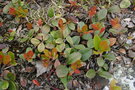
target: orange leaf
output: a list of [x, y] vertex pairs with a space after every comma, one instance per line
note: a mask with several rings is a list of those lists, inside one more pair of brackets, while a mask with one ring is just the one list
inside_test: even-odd
[[41, 26], [42, 26], [43, 22], [42, 19], [39, 19], [37, 22], [38, 25]]
[[5, 65], [10, 63], [11, 59], [10, 55], [4, 55], [3, 60], [3, 64], [5, 64]]
[[45, 68], [46, 67], [50, 66], [51, 63], [50, 60], [46, 59], [42, 60], [42, 62]]
[[104, 41], [101, 41], [99, 46], [101, 51], [108, 51], [109, 49], [109, 45], [107, 41], [106, 40], [102, 40]]
[[71, 68], [74, 70], [78, 69], [78, 68], [82, 67], [82, 65], [81, 60], [76, 61], [75, 63], [71, 64]]
[[88, 30], [88, 26], [85, 24], [82, 28], [82, 32], [86, 32]]
[[73, 6], [77, 5], [77, 2], [72, 0], [68, 0], [71, 5]]
[[116, 38], [109, 38], [110, 44], [110, 46], [113, 46], [116, 42]]
[[93, 24], [91, 25], [94, 30], [100, 30], [101, 26], [99, 23], [95, 23], [97, 24]]
[[64, 30], [64, 26], [63, 21], [61, 18], [58, 22], [58, 24], [60, 28], [60, 29]]
[[7, 12], [11, 15], [15, 15], [16, 13], [16, 12], [15, 8], [11, 7], [10, 9], [9, 7], [9, 12]]
[[120, 21], [118, 18], [113, 18], [115, 19], [111, 19], [110, 22], [113, 28], [117, 29], [121, 28]]
[[68, 75], [71, 76], [72, 76], [72, 75], [74, 72], [75, 71], [70, 71]]
[[29, 28], [29, 30], [32, 29], [32, 24], [31, 23], [27, 23], [26, 25], [28, 30]]
[[32, 81], [36, 86], [40, 86], [40, 83], [36, 80], [32, 80]]
[[89, 11], [88, 13], [90, 17], [93, 17], [96, 13], [97, 6], [96, 8], [96, 6], [92, 6]]
[[93, 30], [91, 30], [87, 32], [84, 32], [84, 34], [94, 33], [93, 32]]

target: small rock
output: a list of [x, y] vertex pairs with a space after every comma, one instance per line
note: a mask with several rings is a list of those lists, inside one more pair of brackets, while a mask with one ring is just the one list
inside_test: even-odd
[[129, 39], [125, 42], [128, 44], [132, 44], [132, 40], [130, 39]]
[[117, 56], [116, 58], [119, 62], [120, 60], [121, 62], [122, 58], [121, 56]]
[[135, 50], [135, 45], [134, 45], [130, 47], [130, 49]]
[[124, 63], [127, 65], [131, 64], [131, 59], [126, 57], [123, 57]]
[[135, 25], [135, 18], [133, 18], [132, 21]]
[[131, 22], [129, 22], [128, 27], [129, 28], [133, 28], [134, 26], [135, 25]]
[[135, 58], [135, 52], [134, 52], [131, 50], [128, 51], [128, 56], [132, 58]]

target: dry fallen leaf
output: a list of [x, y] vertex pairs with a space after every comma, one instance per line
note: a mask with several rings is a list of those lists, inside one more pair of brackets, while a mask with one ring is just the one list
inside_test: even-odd
[[120, 48], [119, 51], [121, 53], [126, 54], [126, 50], [122, 48]]
[[54, 67], [57, 68], [57, 66], [61, 65], [60, 61], [58, 60], [56, 60], [54, 64]]
[[22, 78], [21, 76], [20, 81], [21, 86], [26, 87], [27, 83], [27, 78], [26, 80], [23, 76]]
[[116, 38], [109, 38], [110, 44], [110, 46], [113, 46], [116, 42]]
[[51, 66], [47, 67], [44, 67], [43, 63], [40, 61], [36, 62], [37, 75], [36, 73], [36, 75], [37, 77], [50, 70], [51, 68]]

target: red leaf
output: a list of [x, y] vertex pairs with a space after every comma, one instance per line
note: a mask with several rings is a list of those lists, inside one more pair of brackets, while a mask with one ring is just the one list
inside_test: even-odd
[[11, 29], [9, 29], [8, 32], [10, 32], [10, 33], [14, 31]]
[[88, 13], [90, 17], [93, 17], [96, 13], [97, 6], [96, 8], [96, 6], [92, 6], [89, 11]]
[[10, 9], [9, 7], [9, 14], [11, 15], [15, 15], [16, 13], [16, 12], [15, 8], [11, 7]]
[[72, 0], [68, 0], [70, 4], [74, 6], [77, 5], [77, 2]]
[[28, 51], [28, 52], [24, 54], [24, 58], [29, 61], [30, 60], [31, 60], [34, 54], [33, 51]]
[[74, 73], [79, 74], [81, 73], [80, 70], [76, 69], [75, 71], [74, 69]]
[[32, 81], [35, 85], [40, 86], [40, 83], [36, 80], [32, 80]]
[[41, 26], [42, 26], [43, 22], [42, 19], [39, 19], [37, 22], [38, 25]]
[[105, 31], [105, 27], [104, 27], [100, 30], [100, 34]]
[[0, 27], [3, 26], [3, 22], [0, 22]]

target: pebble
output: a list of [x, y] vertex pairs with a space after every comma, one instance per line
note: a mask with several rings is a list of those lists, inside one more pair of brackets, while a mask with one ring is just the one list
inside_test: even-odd
[[128, 51], [128, 56], [131, 58], [135, 58], [135, 52], [134, 52], [131, 50]]

